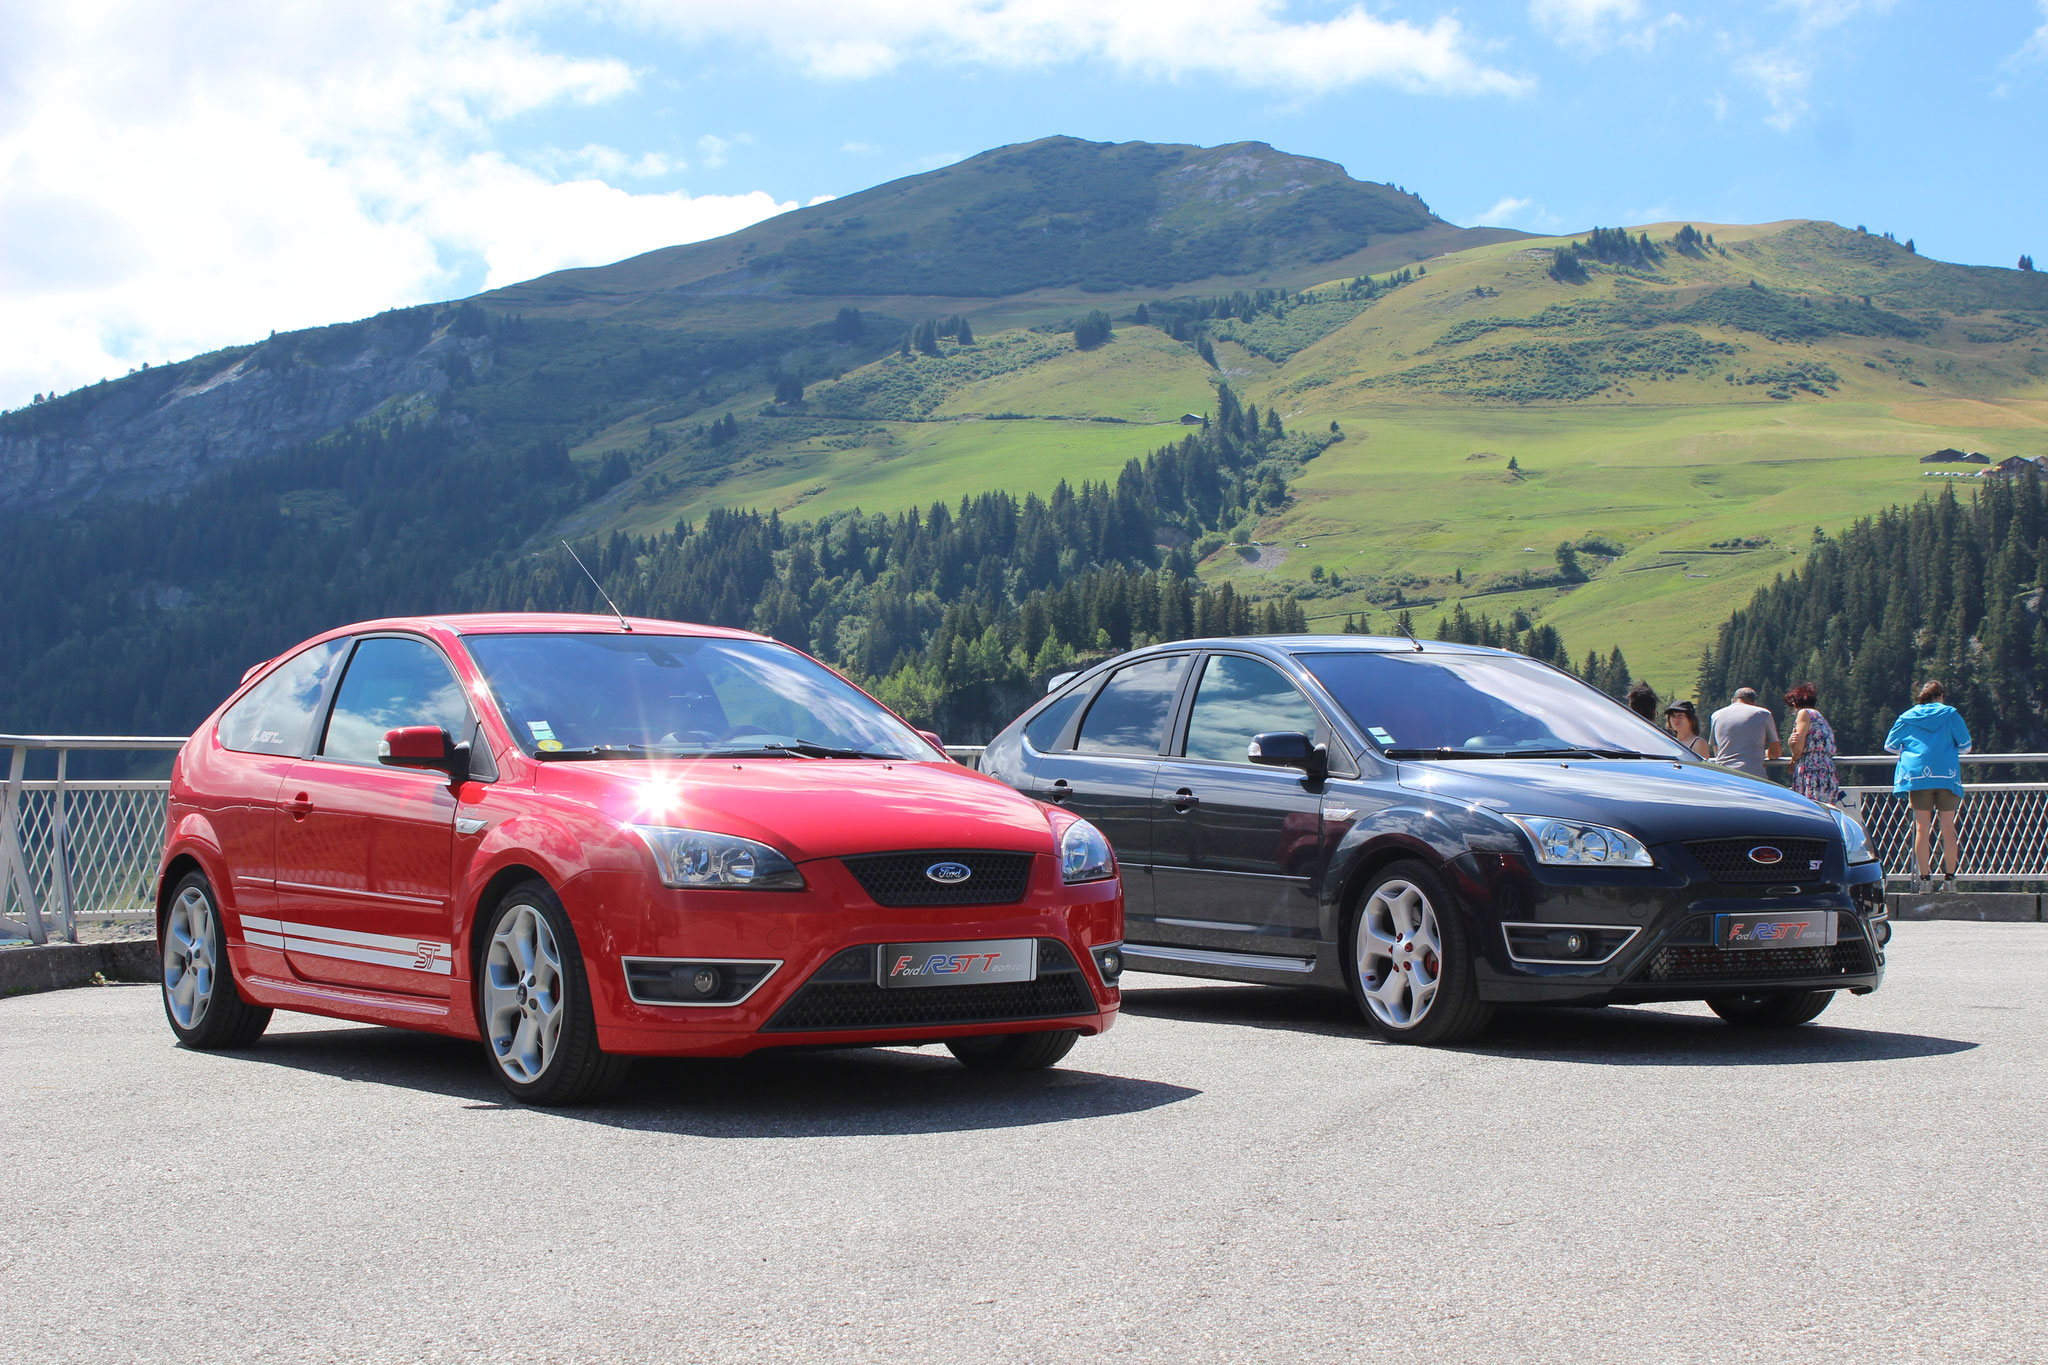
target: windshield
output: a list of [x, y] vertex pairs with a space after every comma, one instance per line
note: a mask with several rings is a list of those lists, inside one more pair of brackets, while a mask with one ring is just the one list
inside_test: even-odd
[[1394, 758], [1536, 756], [1550, 753], [1687, 759], [1693, 756], [1663, 732], [1602, 693], [1554, 669], [1515, 655], [1474, 655], [1407, 651], [1396, 653], [1336, 652], [1297, 656], [1368, 737]]
[[464, 643], [489, 683], [508, 725], [524, 750], [541, 758], [665, 756], [746, 753], [793, 753], [816, 757], [932, 758], [932, 752], [916, 733], [834, 673], [795, 651], [772, 642], [685, 636], [568, 634], [499, 634], [468, 636]]

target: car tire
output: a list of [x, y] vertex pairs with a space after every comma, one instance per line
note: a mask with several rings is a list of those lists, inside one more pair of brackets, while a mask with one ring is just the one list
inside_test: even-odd
[[173, 890], [159, 936], [163, 1001], [168, 1022], [182, 1045], [197, 1050], [230, 1050], [248, 1047], [264, 1032], [273, 1015], [271, 1009], [250, 1004], [240, 994], [226, 950], [224, 924], [212, 886], [203, 872], [186, 873]]
[[559, 1107], [592, 1102], [614, 1091], [630, 1070], [630, 1058], [606, 1055], [599, 1046], [586, 968], [573, 928], [557, 896], [545, 882], [533, 879], [511, 889], [486, 917], [476, 958], [475, 998], [478, 1023], [493, 1075], [516, 1100], [536, 1106]]
[[1706, 1004], [1716, 1014], [1732, 1026], [1750, 1028], [1779, 1028], [1799, 1026], [1812, 1021], [1828, 1007], [1836, 993], [1832, 991], [1798, 992], [1794, 991], [1707, 997]]
[[1405, 860], [1383, 868], [1357, 898], [1348, 917], [1345, 939], [1345, 977], [1354, 1001], [1375, 1035], [1385, 1041], [1440, 1046], [1464, 1041], [1480, 1033], [1491, 1021], [1494, 1007], [1480, 999], [1464, 922], [1451, 890], [1434, 870], [1419, 861]]
[[949, 1041], [946, 1046], [961, 1063], [973, 1069], [995, 1072], [1023, 1072], [1047, 1069], [1055, 1065], [1070, 1052], [1080, 1035], [1078, 1030], [1055, 1030], [1013, 1034], [980, 1036]]

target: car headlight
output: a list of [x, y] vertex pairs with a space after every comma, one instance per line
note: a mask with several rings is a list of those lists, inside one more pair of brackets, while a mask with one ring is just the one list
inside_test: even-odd
[[721, 833], [663, 826], [633, 825], [632, 829], [644, 840], [654, 857], [663, 884], [671, 888], [798, 889], [806, 884], [793, 862], [779, 850], [760, 842]]
[[1110, 846], [1099, 830], [1087, 821], [1077, 819], [1070, 822], [1060, 837], [1061, 870], [1063, 883], [1072, 884], [1106, 879], [1116, 875], [1116, 866]]
[[1539, 861], [1543, 864], [1569, 866], [1654, 866], [1654, 860], [1640, 841], [1623, 831], [1609, 827], [1558, 818], [1510, 814], [1504, 817], [1516, 824], [1532, 841]]
[[1844, 837], [1847, 853], [1847, 862], [1852, 865], [1877, 861], [1877, 855], [1869, 840], [1867, 832], [1856, 819], [1840, 809], [1830, 808], [1833, 816]]

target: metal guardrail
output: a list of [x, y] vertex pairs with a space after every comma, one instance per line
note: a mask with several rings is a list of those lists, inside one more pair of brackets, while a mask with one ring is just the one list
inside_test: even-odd
[[[44, 944], [53, 926], [64, 941], [76, 942], [79, 919], [148, 915], [166, 816], [168, 781], [73, 779], [67, 775], [69, 753], [79, 751], [176, 751], [184, 737], [0, 735], [0, 747], [13, 750], [0, 807], [0, 932]], [[2048, 881], [2048, 781], [1965, 783], [1960, 880], [1973, 883]], [[1913, 822], [1907, 802], [1886, 784], [1845, 785], [1849, 807], [1862, 820], [1885, 867], [1902, 875], [1911, 868]], [[1972, 754], [1962, 760], [1971, 766], [2033, 766], [2048, 774], [2048, 754]], [[55, 778], [31, 780], [25, 776], [29, 751], [55, 751]], [[1838, 769], [1889, 766], [1897, 760], [1888, 755], [1837, 757]], [[947, 745], [948, 756], [968, 767], [976, 766], [984, 745]], [[1773, 772], [1788, 774], [1788, 762], [1774, 761]]]
[[[175, 751], [185, 743], [184, 737], [88, 736], [29, 736], [0, 734], [0, 747], [13, 750], [4, 792], [0, 797], [0, 931], [39, 944], [49, 941], [52, 918], [63, 941], [76, 942], [79, 919], [150, 912], [153, 884], [164, 836], [168, 781], [75, 779], [68, 776], [69, 754], [75, 751]], [[55, 751], [54, 779], [26, 778], [30, 751]]]

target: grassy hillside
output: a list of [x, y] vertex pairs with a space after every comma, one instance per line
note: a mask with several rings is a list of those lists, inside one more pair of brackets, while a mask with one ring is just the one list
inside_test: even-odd
[[[800, 408], [739, 399], [727, 409], [746, 417], [729, 466], [694, 481], [668, 470], [690, 454], [654, 457], [594, 523], [650, 528], [727, 503], [798, 513], [911, 506], [980, 486], [1044, 492], [1059, 480], [1111, 479], [1129, 456], [1179, 437], [1178, 413], [1208, 409], [1219, 378], [1300, 430], [1339, 424], [1346, 437], [1301, 473], [1288, 506], [1246, 528], [1258, 545], [1208, 554], [1202, 575], [1255, 596], [1297, 594], [1318, 626], [1338, 628], [1347, 614], [1414, 605], [1425, 622], [1457, 599], [1497, 615], [1521, 609], [1581, 646], [1625, 644], [1632, 662], [1663, 689], [1690, 690], [1700, 651], [1729, 612], [1825, 533], [1937, 485], [1918, 457], [1947, 446], [2002, 455], [2048, 453], [2048, 277], [1930, 262], [1895, 243], [1823, 223], [1698, 227], [1713, 243], [1681, 244], [1679, 223], [1629, 229], [1653, 253], [1558, 268], [1559, 239], [1486, 244], [1429, 260], [1420, 277], [1359, 303], [1333, 279], [1279, 309], [1205, 323], [1216, 367], [1161, 329], [1169, 311], [1152, 302], [1153, 325], [1136, 325], [1126, 303], [1110, 343], [1084, 352], [1066, 334], [1008, 329], [926, 356], [889, 355], [810, 388]], [[1558, 542], [1583, 543], [1584, 582], [1558, 582]], [[575, 451], [579, 458], [632, 441], [624, 426]]]

